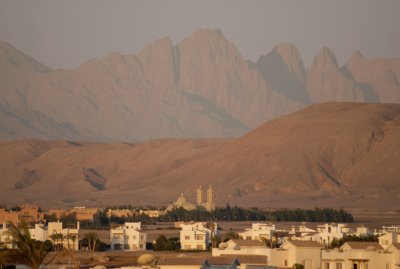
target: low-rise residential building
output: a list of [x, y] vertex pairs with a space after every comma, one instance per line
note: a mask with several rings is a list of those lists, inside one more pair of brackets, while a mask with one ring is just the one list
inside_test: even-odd
[[363, 225], [359, 225], [361, 226], [356, 227], [356, 229], [354, 233], [353, 234], [357, 236], [362, 237], [373, 235], [373, 234], [368, 228]]
[[138, 214], [133, 210], [129, 209], [108, 209], [106, 214], [108, 218], [113, 217], [125, 218], [135, 216]]
[[79, 221], [88, 221], [93, 222], [94, 216], [99, 210], [98, 208], [93, 208], [79, 207], [75, 207], [68, 212], [71, 214], [75, 214], [76, 216], [76, 220]]
[[6, 248], [11, 249], [9, 248], [14, 248], [15, 246], [12, 242], [12, 238], [8, 233], [8, 228], [6, 223], [4, 222], [3, 222], [0, 228], [0, 249], [4, 249]]
[[399, 233], [400, 233], [400, 225], [392, 225], [390, 226], [383, 226], [380, 228], [375, 229], [374, 232], [375, 235], [380, 235], [392, 232]]
[[68, 249], [79, 250], [79, 234], [80, 224], [81, 223], [77, 222], [76, 228], [63, 228], [63, 223], [61, 222], [49, 222], [48, 225], [47, 229], [48, 239], [52, 241], [54, 245], [60, 245], [64, 248]]
[[144, 210], [140, 209], [139, 214], [142, 215], [142, 214], [147, 216], [151, 218], [157, 218], [161, 216], [166, 214], [166, 212], [161, 210]]
[[5, 223], [8, 221], [9, 221], [15, 224], [15, 225], [19, 225], [20, 222], [19, 217], [19, 212], [11, 211], [9, 211], [4, 208], [0, 208], [0, 223]]
[[345, 269], [349, 268], [354, 269], [395, 269], [393, 262], [394, 254], [386, 251], [376, 242], [346, 242], [339, 249], [333, 250], [322, 250], [322, 269], [330, 269], [332, 268]]
[[327, 224], [319, 225], [317, 226], [317, 230], [319, 233], [319, 243], [324, 244], [322, 245], [328, 246], [330, 245], [333, 239], [340, 239], [344, 237], [344, 235], [350, 234], [350, 231], [349, 227], [345, 224], [340, 223], [338, 224]]
[[391, 244], [400, 242], [400, 234], [396, 232], [389, 232], [387, 233], [382, 235], [378, 237], [379, 244], [384, 248], [386, 248], [391, 245]]
[[146, 234], [141, 229], [141, 222], [128, 222], [123, 225], [116, 228], [110, 230], [111, 250], [146, 250]]
[[400, 243], [393, 243], [384, 251], [391, 253], [393, 258], [392, 261], [391, 267], [387, 268], [390, 269], [396, 269], [400, 268]]
[[270, 223], [253, 223], [251, 228], [246, 229], [244, 232], [239, 233], [239, 237], [242, 239], [251, 240], [263, 240], [261, 239], [271, 240], [272, 236], [272, 234], [276, 229], [275, 225]]
[[212, 256], [237, 255], [259, 255], [267, 257], [271, 256], [270, 255], [270, 249], [265, 244], [260, 241], [256, 240], [248, 240], [233, 239], [219, 244], [218, 248], [212, 248]]
[[279, 267], [288, 268], [292, 268], [296, 264], [302, 264], [304, 267], [304, 269], [319, 269], [321, 262], [321, 251], [323, 247], [322, 245], [314, 241], [308, 241], [288, 240], [279, 248], [275, 249], [271, 249], [270, 257], [269, 261], [269, 265]]
[[[79, 221], [77, 224], [77, 228], [63, 228], [62, 222], [49, 222], [47, 228], [42, 224], [35, 224], [34, 228], [30, 228], [29, 232], [32, 239], [44, 242], [44, 241], [48, 240], [52, 241], [53, 245], [57, 245], [63, 248], [71, 249], [75, 250], [79, 250], [79, 239], [78, 235], [79, 231]], [[12, 237], [7, 233], [8, 229], [7, 225], [4, 223], [0, 230], [0, 248], [4, 247], [11, 248], [17, 247], [11, 243]]]
[[52, 215], [56, 215], [55, 216], [58, 220], [64, 215], [68, 215], [69, 213], [69, 211], [64, 209], [51, 209], [47, 211], [46, 214], [50, 216]]
[[181, 250], [206, 250], [211, 246], [211, 242], [212, 238], [218, 234], [217, 225], [216, 223], [204, 223], [198, 222], [196, 223], [182, 224], [180, 234]]
[[19, 214], [19, 217], [20, 221], [29, 222], [39, 222], [44, 221], [44, 211], [43, 213], [39, 206], [35, 205], [27, 204], [23, 204], [25, 205], [22, 205], [20, 210], [18, 214]]
[[29, 229], [29, 232], [31, 236], [31, 238], [36, 240], [44, 242], [45, 241], [48, 239], [48, 232], [44, 225], [45, 224], [35, 224], [34, 228]]

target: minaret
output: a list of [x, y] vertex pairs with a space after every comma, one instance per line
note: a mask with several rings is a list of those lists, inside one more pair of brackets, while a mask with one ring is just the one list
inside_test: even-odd
[[202, 192], [202, 187], [201, 184], [197, 190], [197, 205], [200, 206], [202, 205], [202, 199], [203, 201]]
[[206, 207], [207, 211], [211, 212], [211, 211], [215, 210], [215, 209], [214, 192], [211, 185], [209, 185], [209, 187], [207, 191], [207, 200]]

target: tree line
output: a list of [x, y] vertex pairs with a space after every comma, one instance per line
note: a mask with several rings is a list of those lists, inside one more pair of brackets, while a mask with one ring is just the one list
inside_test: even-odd
[[[126, 222], [141, 222], [145, 224], [157, 222], [194, 221], [266, 221], [277, 222], [281, 221], [306, 222], [337, 222], [346, 223], [353, 222], [354, 219], [351, 213], [342, 209], [325, 208], [303, 209], [289, 209], [273, 210], [269, 211], [256, 208], [244, 209], [236, 206], [232, 207], [228, 204], [223, 208], [217, 208], [211, 212], [206, 211], [200, 207], [193, 210], [187, 210], [183, 208], [175, 208], [156, 218], [151, 218], [144, 214], [137, 214], [127, 217], [107, 216], [108, 207], [99, 211], [95, 214], [93, 222], [89, 221], [81, 221], [81, 228], [86, 229], [101, 229], [108, 228], [114, 224], [123, 224]], [[77, 220], [75, 214], [70, 214], [61, 216], [60, 221], [62, 221], [66, 227], [73, 227]], [[55, 215], [46, 216], [48, 221], [57, 221]]]
[[307, 209], [287, 209], [271, 211], [265, 211], [257, 208], [247, 209], [236, 207], [231, 207], [228, 205], [224, 208], [216, 208], [216, 210], [209, 212], [200, 209], [190, 210], [186, 210], [182, 208], [177, 208], [169, 212], [165, 215], [159, 217], [159, 221], [190, 221], [188, 220], [197, 221], [292, 221], [299, 222], [303, 221], [308, 222], [341, 222], [345, 223], [354, 221], [352, 214], [343, 209], [323, 208], [325, 209], [315, 208], [313, 210]]

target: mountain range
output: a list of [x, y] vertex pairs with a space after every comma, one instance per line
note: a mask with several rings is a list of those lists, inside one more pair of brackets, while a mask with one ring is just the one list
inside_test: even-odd
[[46, 139], [109, 142], [118, 141], [133, 142], [164, 138], [230, 138], [239, 137], [269, 120], [298, 110], [310, 104], [331, 101], [387, 103], [400, 103], [400, 58], [367, 60], [359, 52], [355, 52], [344, 66], [339, 66], [333, 50], [324, 47], [316, 56], [310, 67], [306, 68], [295, 45], [289, 43], [277, 45], [270, 53], [260, 56], [256, 63], [245, 59], [231, 42], [219, 30], [201, 29], [174, 46], [169, 38], [162, 38], [148, 45], [137, 54], [124, 55], [111, 53], [101, 59], [93, 59], [72, 70], [52, 70], [16, 49], [6, 42], [0, 42], [0, 140], [31, 139]]
[[210, 183], [215, 188], [217, 206], [224, 206], [228, 203], [243, 206], [256, 206], [267, 208], [327, 206], [353, 208], [397, 209], [400, 201], [399, 189], [400, 163], [400, 104], [376, 104], [337, 102], [328, 102], [309, 106], [297, 112], [271, 120], [241, 137], [232, 139], [168, 139], [154, 140], [141, 143], [108, 143], [65, 141], [21, 140], [0, 143], [0, 177], [2, 181], [0, 203], [10, 205], [22, 203], [36, 203], [45, 207], [49, 205], [54, 206], [128, 204], [161, 206], [173, 202], [183, 191], [189, 200], [195, 202], [195, 190], [199, 184], [206, 188]]

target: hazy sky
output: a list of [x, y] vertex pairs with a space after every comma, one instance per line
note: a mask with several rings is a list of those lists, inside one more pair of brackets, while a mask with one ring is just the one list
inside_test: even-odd
[[276, 44], [283, 42], [295, 42], [308, 66], [311, 62], [314, 56], [323, 45], [334, 49], [340, 63], [344, 63], [353, 52], [358, 49], [368, 58], [383, 56], [387, 57], [400, 56], [400, 1], [356, 0], [328, 0], [265, 1], [201, 0], [197, 1], [183, 0], [156, 1], [84, 0], [70, 0], [60, 1], [56, 0], [40, 1], [0, 0], [0, 40], [6, 41], [42, 63], [54, 68], [73, 68], [92, 57], [101, 58], [113, 50], [124, 54], [137, 53], [147, 44], [161, 37], [169, 36], [175, 44], [200, 28], [219, 28], [236, 46], [245, 58], [255, 61], [262, 54], [268, 53]]

